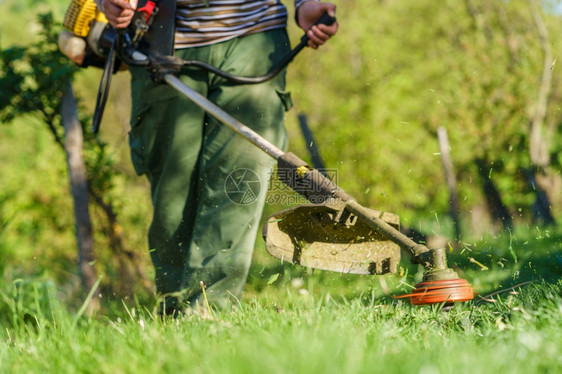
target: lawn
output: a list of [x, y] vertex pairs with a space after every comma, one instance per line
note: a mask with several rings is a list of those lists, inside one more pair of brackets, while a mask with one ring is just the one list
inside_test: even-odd
[[512, 237], [480, 241], [452, 254], [451, 261], [474, 286], [477, 295], [474, 301], [456, 305], [447, 311], [440, 305], [416, 307], [392, 298], [393, 293], [406, 292], [419, 275], [416, 268], [405, 264], [403, 276], [363, 277], [312, 271], [272, 261], [260, 261], [252, 269], [246, 294], [237, 309], [231, 312], [203, 316], [189, 315], [174, 319], [160, 320], [154, 313], [150, 301], [128, 302], [111, 299], [97, 316], [89, 318], [58, 300], [56, 285], [43, 280], [15, 282], [2, 288], [2, 328], [0, 332], [0, 373], [179, 373], [357, 373], [376, 372], [407, 373], [489, 373], [500, 372], [519, 373], [562, 372], [562, 255], [560, 235], [536, 231], [522, 239]]

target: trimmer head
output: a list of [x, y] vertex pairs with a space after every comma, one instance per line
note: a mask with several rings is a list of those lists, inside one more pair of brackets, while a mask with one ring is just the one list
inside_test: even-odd
[[470, 284], [466, 280], [459, 278], [454, 279], [429, 281], [418, 283], [414, 291], [410, 294], [397, 296], [394, 298], [410, 298], [411, 304], [416, 305], [424, 305], [440, 303], [449, 303], [469, 301], [473, 299], [473, 291]]
[[[338, 217], [339, 211], [328, 205], [316, 204], [318, 205], [303, 205], [282, 211], [268, 219], [263, 231], [267, 251], [274, 257], [308, 267], [344, 273], [361, 274], [379, 274], [396, 273], [398, 264], [400, 260], [400, 248], [364, 223], [351, 217]], [[394, 227], [399, 227], [399, 217], [390, 213], [372, 211], [373, 215], [379, 216], [386, 222]]]
[[[331, 205], [314, 204], [298, 206], [278, 213], [268, 219], [263, 231], [267, 250], [274, 257], [308, 267], [345, 273], [378, 275], [392, 273], [396, 273], [400, 257], [400, 247], [368, 225], [369, 220], [362, 220], [353, 215], [342, 216], [343, 210]], [[416, 259], [416, 263], [422, 264], [427, 268], [422, 281], [411, 294], [397, 296], [396, 298], [410, 298], [412, 305], [463, 302], [473, 299], [473, 292], [470, 284], [459, 276], [453, 269], [447, 267], [445, 250], [441, 248], [421, 253]], [[368, 210], [370, 219], [377, 217], [394, 229], [399, 228], [399, 217], [391, 213]]]

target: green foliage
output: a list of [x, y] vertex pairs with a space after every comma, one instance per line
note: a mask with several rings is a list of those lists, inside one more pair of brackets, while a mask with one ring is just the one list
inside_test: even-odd
[[[470, 209], [482, 201], [480, 181], [474, 161], [482, 157], [493, 169], [492, 177], [507, 205], [514, 211], [520, 209], [524, 220], [529, 219], [534, 193], [520, 171], [530, 166], [528, 143], [529, 123], [541, 74], [543, 55], [527, 1], [494, 2], [475, 0], [460, 3], [454, 0], [438, 2], [385, 1], [375, 2], [358, 0], [337, 8], [341, 29], [337, 37], [319, 51], [297, 60], [290, 70], [290, 80], [300, 111], [307, 113], [328, 166], [338, 168], [340, 185], [363, 202], [378, 209], [399, 212], [407, 225], [430, 219], [434, 214], [445, 215], [448, 208], [448, 194], [443, 176], [435, 131], [439, 125], [448, 129], [452, 157], [456, 172], [463, 216], [468, 222]], [[554, 69], [553, 98], [550, 102], [548, 122], [560, 123], [559, 96], [560, 69]], [[549, 27], [552, 46], [560, 45], [559, 15], [542, 14]], [[554, 132], [551, 149], [553, 166], [559, 175], [560, 132]], [[307, 154], [301, 142], [293, 144], [298, 154]], [[291, 123], [292, 138], [298, 138], [295, 128]]]
[[[0, 121], [10, 124], [15, 118], [28, 114], [37, 115], [49, 128], [56, 140], [61, 141], [64, 137], [64, 131], [61, 122], [60, 107], [63, 95], [66, 91], [78, 70], [77, 66], [59, 52], [57, 44], [58, 35], [62, 27], [54, 21], [52, 13], [47, 13], [37, 16], [41, 27], [40, 38], [30, 45], [14, 47], [0, 51], [0, 67], [2, 71], [0, 78]], [[88, 131], [83, 131], [85, 139], [84, 156], [92, 191], [100, 197], [112, 188], [112, 178], [115, 173], [111, 156], [107, 149], [107, 145]], [[80, 108], [80, 121], [84, 130], [88, 129], [91, 119], [88, 115], [84, 115], [84, 109]]]
[[2, 72], [0, 76], [0, 85], [2, 89], [0, 96], [0, 122], [11, 122], [18, 116], [30, 113], [39, 113], [44, 121], [52, 124], [59, 116], [58, 111], [63, 92], [76, 69], [58, 50], [56, 39], [58, 35], [52, 14], [42, 14], [39, 18], [42, 28], [40, 41], [24, 47], [13, 47], [0, 52], [1, 61], [0, 66]]
[[[21, 248], [17, 257], [14, 250], [6, 250], [8, 254], [0, 266], [4, 266], [10, 260], [18, 259], [26, 265], [15, 267], [11, 266], [8, 279], [26, 274], [42, 275], [44, 271], [51, 272], [48, 262], [55, 261], [61, 266], [54, 269], [59, 274], [49, 274], [57, 278], [63, 272], [76, 271], [75, 261], [77, 250], [72, 238], [74, 227], [68, 178], [60, 179], [60, 173], [66, 175], [64, 156], [64, 131], [60, 110], [63, 94], [70, 88], [70, 83], [78, 72], [78, 68], [59, 52], [56, 41], [61, 26], [55, 22], [51, 13], [39, 15], [40, 34], [34, 43], [24, 46], [16, 46], [0, 51], [0, 93], [0, 119], [4, 124], [17, 123], [17, 128], [23, 125], [27, 130], [38, 131], [29, 125], [30, 119], [44, 128], [55, 140], [53, 149], [44, 144], [46, 138], [38, 132], [26, 155], [19, 159], [32, 158], [31, 165], [42, 161], [59, 174], [55, 184], [48, 180], [48, 176], [31, 167], [24, 171], [32, 176], [31, 180], [47, 184], [38, 191], [31, 192], [32, 196], [23, 196], [21, 188], [13, 188], [4, 180], [7, 196], [18, 197], [11, 200], [0, 198], [0, 213], [5, 207], [28, 217], [27, 223], [19, 222], [14, 230], [20, 237], [12, 241], [12, 234], [0, 240], [0, 246]], [[84, 133], [83, 157], [87, 172], [88, 186], [94, 213], [94, 225], [99, 228], [97, 258], [101, 260], [98, 267], [101, 274], [110, 274], [103, 286], [111, 292], [132, 288], [131, 279], [124, 281], [128, 273], [124, 268], [128, 260], [120, 256], [128, 256], [129, 261], [136, 261], [132, 252], [123, 253], [126, 249], [121, 236], [122, 228], [117, 220], [111, 192], [119, 182], [119, 172], [114, 168], [114, 154], [104, 142], [89, 131], [90, 117], [79, 104], [78, 116]], [[59, 152], [60, 159], [49, 156], [44, 160], [32, 159], [41, 156], [40, 147], [48, 148], [51, 153]], [[22, 249], [27, 238], [31, 239], [32, 254], [27, 257]], [[23, 259], [30, 257], [37, 266], [43, 258], [46, 263], [32, 270]], [[37, 238], [46, 235], [55, 236], [44, 243]], [[50, 251], [47, 257], [36, 255]], [[58, 189], [55, 193], [50, 188]], [[14, 204], [18, 199], [22, 202]]]

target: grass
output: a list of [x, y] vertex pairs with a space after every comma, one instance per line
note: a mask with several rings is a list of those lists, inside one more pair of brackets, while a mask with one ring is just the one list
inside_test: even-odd
[[[252, 269], [247, 292], [239, 307], [233, 312], [216, 314], [212, 320], [193, 315], [163, 321], [156, 317], [148, 300], [125, 304], [115, 300], [108, 302], [100, 315], [90, 318], [70, 309], [57, 297], [55, 284], [48, 282], [19, 280], [0, 289], [0, 373], [151, 373], [155, 372], [232, 373], [341, 373], [388, 372], [397, 373], [498, 372], [521, 373], [560, 372], [562, 368], [562, 286], [561, 235], [540, 235], [536, 232], [521, 239], [514, 236], [482, 241], [450, 256], [453, 265], [464, 269], [463, 276], [471, 281], [480, 295], [473, 302], [458, 304], [447, 312], [438, 305], [428, 307], [415, 307], [385, 295], [380, 286], [381, 278], [348, 276], [312, 271], [275, 262], [259, 261]], [[406, 267], [403, 277], [387, 276], [382, 278], [391, 294], [403, 292], [419, 277], [415, 267]], [[469, 261], [470, 256], [486, 266], [487, 271]], [[511, 255], [512, 250], [517, 252], [517, 263]], [[534, 251], [522, 251], [529, 245]]]
[[213, 321], [194, 316], [160, 321], [144, 309], [123, 309], [123, 315], [93, 319], [77, 319], [58, 310], [50, 318], [40, 317], [19, 327], [4, 330], [0, 356], [1, 372], [96, 373], [152, 373], [156, 372], [233, 373], [325, 373], [398, 372], [492, 372], [500, 370], [510, 372], [555, 372], [562, 369], [562, 358], [559, 353], [562, 342], [562, 281], [554, 284], [541, 283], [532, 285], [505, 297], [497, 298], [495, 303], [469, 303], [445, 312], [438, 306], [418, 309], [405, 303], [388, 301], [364, 304], [358, 299], [343, 303], [324, 299], [301, 300], [287, 307], [277, 308], [273, 300], [255, 299], [243, 304], [236, 312], [218, 315]]

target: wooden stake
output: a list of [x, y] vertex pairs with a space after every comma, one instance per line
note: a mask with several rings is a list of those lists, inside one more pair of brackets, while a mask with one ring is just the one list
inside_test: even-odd
[[454, 224], [456, 241], [461, 239], [461, 228], [459, 212], [459, 204], [458, 195], [456, 187], [456, 179], [450, 154], [450, 147], [446, 127], [440, 126], [437, 130], [438, 139], [442, 162], [450, 197], [449, 204], [450, 202], [450, 208], [449, 212]]
[[78, 119], [76, 102], [70, 82], [61, 103], [61, 113], [65, 134], [65, 150], [67, 158], [71, 189], [74, 205], [75, 226], [79, 252], [79, 268], [81, 277], [87, 295], [96, 287], [88, 305], [87, 311], [90, 316], [100, 307], [100, 290], [95, 286], [98, 279], [94, 265], [95, 259], [93, 233], [89, 210], [87, 177], [82, 153], [83, 139], [82, 127]]

